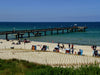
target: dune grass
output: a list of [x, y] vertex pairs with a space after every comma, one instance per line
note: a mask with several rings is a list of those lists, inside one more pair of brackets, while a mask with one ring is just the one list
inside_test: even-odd
[[71, 67], [67, 68], [69, 67], [64, 68], [60, 67], [53, 67], [46, 65], [42, 65], [34, 63], [29, 62], [27, 61], [14, 59], [6, 60], [0, 59], [0, 75], [100, 75], [100, 69], [98, 64], [91, 65], [87, 66], [86, 64], [86, 66], [82, 66], [78, 68]]

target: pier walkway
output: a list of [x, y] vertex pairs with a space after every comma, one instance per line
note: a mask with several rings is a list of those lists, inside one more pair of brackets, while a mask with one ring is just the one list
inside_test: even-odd
[[58, 35], [60, 30], [61, 32], [62, 30], [62, 34], [65, 33], [65, 29], [66, 31], [66, 33], [71, 32], [85, 32], [85, 31], [87, 27], [83, 26], [84, 27], [74, 26], [72, 27], [67, 27], [55, 28], [41, 29], [25, 30], [18, 30], [8, 31], [4, 31], [0, 32], [0, 35], [6, 35], [5, 39], [6, 38], [7, 41], [8, 39], [8, 34], [14, 34], [15, 35], [17, 39], [22, 38], [24, 37], [22, 36], [26, 33], [28, 33], [28, 37], [30, 37], [30, 33], [33, 33], [34, 36], [42, 36], [40, 35], [44, 33], [45, 37], [47, 35], [47, 31], [50, 31], [51, 33], [51, 35], [53, 35], [53, 31], [57, 31], [56, 32]]

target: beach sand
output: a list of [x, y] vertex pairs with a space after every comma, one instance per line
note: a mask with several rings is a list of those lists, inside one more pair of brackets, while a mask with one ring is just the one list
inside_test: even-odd
[[[40, 42], [32, 41], [29, 43], [20, 42], [22, 43], [18, 45], [16, 43], [18, 42], [17, 40], [13, 40], [12, 42], [12, 40], [8, 41], [0, 39], [0, 58], [3, 59], [11, 59], [13, 58], [26, 60], [31, 62], [35, 62], [36, 63], [49, 65], [54, 66], [59, 66], [78, 65], [91, 64], [96, 63], [94, 62], [100, 63], [100, 58], [98, 57], [92, 57], [93, 50], [92, 50], [91, 46], [83, 45], [74, 45], [74, 54], [65, 54], [65, 50], [64, 49], [60, 49], [60, 52], [59, 53], [55, 52], [53, 52], [54, 47], [58, 46], [57, 45], [57, 43]], [[49, 48], [48, 47], [47, 52], [40, 51], [43, 45], [47, 45]], [[79, 55], [77, 55], [77, 54], [80, 48], [81, 49], [83, 50], [83, 56]], [[35, 51], [32, 50], [32, 45], [36, 45], [37, 50]], [[68, 44], [64, 44], [66, 50], [67, 47], [68, 49]], [[100, 50], [100, 47], [97, 46], [97, 50]], [[13, 47], [15, 49], [10, 49]], [[14, 42], [15, 44], [11, 44]], [[61, 43], [60, 45], [62, 45]], [[76, 55], [75, 53], [76, 51]], [[100, 51], [99, 52], [100, 54]]]

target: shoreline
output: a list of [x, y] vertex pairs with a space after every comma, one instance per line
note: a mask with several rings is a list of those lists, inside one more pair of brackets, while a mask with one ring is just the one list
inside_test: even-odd
[[[61, 43], [61, 44], [69, 44], [69, 43], [63, 43], [63, 42], [47, 42], [47, 41], [34, 41], [34, 40], [30, 40], [30, 41], [33, 41], [33, 42], [45, 42], [45, 43]], [[78, 43], [70, 43], [70, 44], [74, 44], [74, 45], [93, 46], [88, 44], [78, 44]], [[18, 41], [18, 39], [10, 39], [9, 41]], [[8, 41], [6, 39], [0, 39], [0, 42], [2, 40]], [[22, 42], [24, 39], [20, 39]], [[96, 46], [100, 47], [99, 45]], [[27, 39], [26, 37], [25, 39]], [[28, 40], [29, 40], [29, 39]], [[94, 44], [95, 45], [95, 44]]]
[[[90, 46], [95, 45], [97, 44], [82, 44], [74, 43], [70, 43], [71, 44], [77, 45]], [[43, 41], [39, 41], [29, 40], [31, 41], [38, 42], [42, 42], [51, 43], [53, 42], [51, 42]], [[54, 42], [53, 43], [57, 43], [66, 44], [70, 44], [68, 43], [58, 42]], [[9, 40], [13, 40], [18, 41], [18, 39], [13, 39], [15, 38]], [[29, 38], [24, 38], [20, 40], [28, 39]], [[0, 39], [1, 40], [7, 40], [5, 39]], [[100, 47], [100, 45], [98, 45], [96, 46]]]

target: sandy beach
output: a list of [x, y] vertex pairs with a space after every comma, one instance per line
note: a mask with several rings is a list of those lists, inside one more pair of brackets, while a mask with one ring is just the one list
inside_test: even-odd
[[[92, 56], [93, 52], [92, 48], [90, 47], [92, 46], [80, 45], [74, 45], [74, 54], [65, 54], [65, 50], [66, 49], [68, 48], [68, 44], [64, 44], [65, 48], [65, 49], [60, 49], [60, 52], [59, 53], [55, 52], [53, 52], [54, 47], [58, 46], [57, 45], [57, 43], [41, 42], [32, 41], [29, 43], [20, 42], [22, 43], [20, 44], [15, 44], [19, 41], [15, 40], [12, 40], [14, 41], [10, 40], [8, 41], [0, 39], [0, 58], [3, 59], [11, 59], [13, 58], [26, 60], [31, 62], [35, 62], [36, 63], [49, 65], [56, 66], [63, 66], [74, 65], [78, 65], [91, 64], [96, 63], [94, 62], [100, 63], [100, 58], [98, 57], [94, 57]], [[47, 45], [48, 47], [46, 52], [41, 51], [41, 49], [43, 45]], [[77, 54], [80, 48], [81, 49], [83, 50], [83, 56], [79, 55], [77, 55]], [[36, 45], [36, 49], [38, 50], [34, 51], [32, 49], [32, 45]], [[100, 47], [97, 46], [97, 50], [100, 50]], [[14, 44], [11, 43], [16, 43]], [[11, 48], [13, 47], [14, 49]], [[99, 52], [100, 54], [100, 51], [98, 51]], [[62, 45], [61, 43], [60, 45]]]

